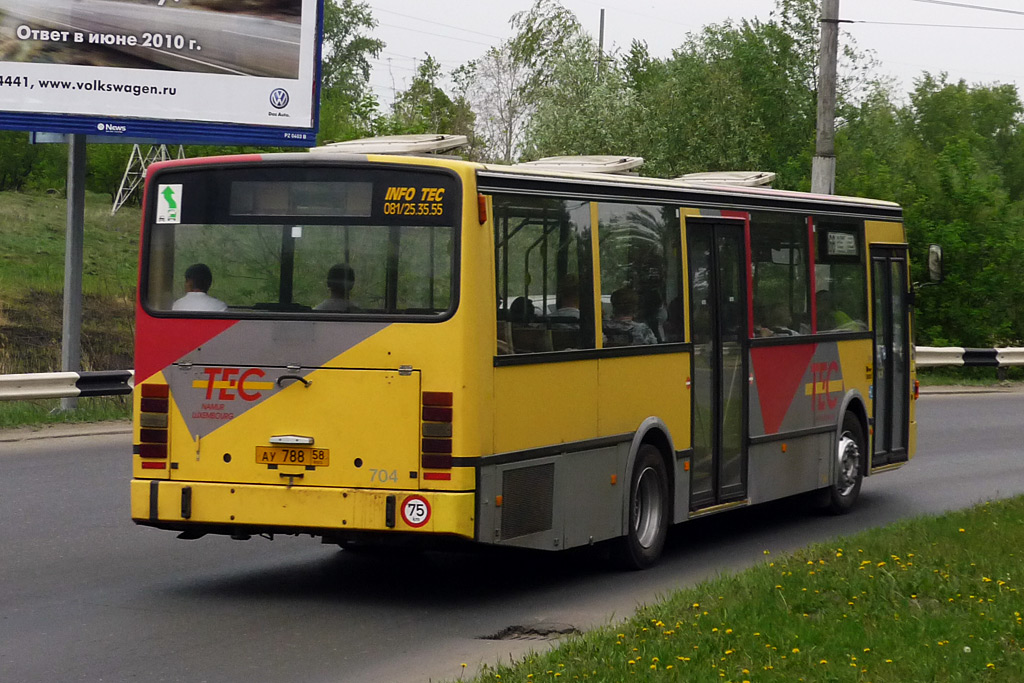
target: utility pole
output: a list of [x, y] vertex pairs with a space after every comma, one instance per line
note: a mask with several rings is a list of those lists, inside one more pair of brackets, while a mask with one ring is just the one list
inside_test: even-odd
[[816, 149], [812, 164], [811, 191], [820, 194], [834, 194], [836, 162], [834, 145], [838, 46], [839, 0], [822, 0], [822, 4], [817, 111]]
[[605, 23], [605, 10], [603, 7], [600, 11], [599, 42], [599, 52], [597, 68], [598, 77], [603, 72], [604, 54], [604, 45]]
[[[86, 148], [86, 136], [81, 134], [68, 135], [69, 160], [67, 178], [67, 215], [63, 312], [61, 368], [63, 372], [79, 372], [81, 368], [81, 347], [84, 217]], [[61, 398], [61, 411], [73, 411], [77, 406], [77, 398]]]

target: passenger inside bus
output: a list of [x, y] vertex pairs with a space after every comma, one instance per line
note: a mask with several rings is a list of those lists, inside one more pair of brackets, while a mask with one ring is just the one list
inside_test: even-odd
[[755, 335], [759, 337], [782, 336], [790, 336], [800, 334], [791, 328], [791, 319], [785, 304], [779, 303], [762, 307], [755, 311]]
[[556, 296], [557, 302], [557, 307], [553, 315], [558, 318], [571, 318], [578, 321], [580, 317], [579, 304], [579, 281], [576, 275], [572, 274], [566, 274], [560, 282]]
[[831, 330], [840, 331], [862, 331], [867, 328], [863, 322], [855, 320], [845, 312], [839, 309], [830, 290], [823, 289], [817, 291], [817, 323], [819, 332]]
[[634, 321], [639, 301], [638, 295], [633, 289], [626, 287], [615, 291], [611, 296], [612, 318], [603, 323], [604, 339], [604, 345], [608, 347], [634, 345], [657, 344], [657, 339], [649, 326], [642, 322]]
[[203, 263], [195, 263], [188, 267], [184, 272], [185, 286], [185, 295], [175, 301], [172, 306], [172, 310], [185, 311], [198, 311], [217, 312], [226, 310], [227, 306], [223, 301], [211, 296], [207, 293], [212, 284], [212, 273], [209, 267]]
[[337, 263], [330, 268], [327, 275], [327, 286], [330, 293], [329, 297], [316, 306], [314, 310], [340, 312], [357, 312], [361, 309], [350, 301], [350, 296], [355, 280], [354, 270], [348, 263]]

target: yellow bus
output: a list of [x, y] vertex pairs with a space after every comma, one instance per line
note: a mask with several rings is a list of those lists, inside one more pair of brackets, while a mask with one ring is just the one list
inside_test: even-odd
[[514, 166], [483, 165], [415, 151], [425, 138], [350, 143], [326, 150], [171, 161], [151, 166], [146, 179], [137, 307], [132, 516], [136, 523], [179, 532], [181, 537], [308, 534], [339, 545], [465, 541], [554, 551], [606, 542], [625, 566], [643, 568], [658, 560], [669, 525], [811, 491], [836, 514], [855, 503], [864, 476], [901, 467], [915, 451], [915, 388], [907, 247], [899, 206], [886, 202], [772, 190], [742, 176], [656, 179], [614, 172], [636, 166], [629, 158], [556, 159]]

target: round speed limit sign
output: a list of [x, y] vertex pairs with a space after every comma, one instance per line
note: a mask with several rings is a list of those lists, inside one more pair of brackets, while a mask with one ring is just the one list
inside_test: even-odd
[[431, 511], [430, 506], [427, 500], [421, 496], [417, 495], [411, 495], [404, 500], [402, 504], [401, 511], [403, 521], [409, 526], [416, 528], [421, 527], [427, 523], [430, 517]]

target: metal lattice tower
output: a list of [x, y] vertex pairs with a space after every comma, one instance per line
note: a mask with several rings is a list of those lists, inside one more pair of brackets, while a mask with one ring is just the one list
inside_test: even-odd
[[[119, 190], [113, 204], [111, 214], [115, 214], [120, 207], [130, 199], [133, 194], [142, 183], [145, 177], [147, 169], [153, 163], [172, 159], [167, 145], [152, 145], [145, 156], [142, 155], [139, 144], [135, 144], [120, 185]], [[185, 158], [184, 148], [179, 144], [176, 158], [181, 159]]]

